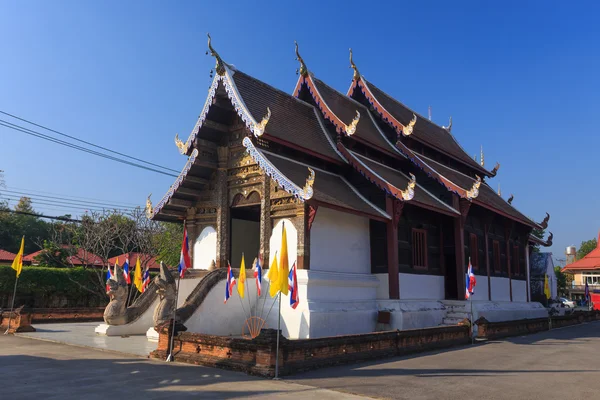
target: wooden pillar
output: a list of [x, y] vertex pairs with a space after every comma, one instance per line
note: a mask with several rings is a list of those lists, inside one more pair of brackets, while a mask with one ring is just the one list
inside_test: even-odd
[[507, 269], [508, 273], [509, 283], [510, 301], [513, 302], [512, 284], [511, 261], [510, 240], [513, 222], [507, 220], [505, 223], [505, 231], [506, 255]]
[[308, 205], [305, 203], [301, 203], [298, 207], [296, 217], [293, 218], [293, 223], [297, 230], [297, 269], [309, 269], [310, 249], [310, 244], [308, 224]]
[[386, 211], [392, 218], [387, 223], [386, 229], [387, 233], [387, 248], [388, 270], [389, 299], [400, 299], [399, 282], [399, 268], [398, 245], [398, 224], [404, 207], [404, 203], [390, 196], [386, 196]]
[[469, 200], [460, 198], [456, 195], [453, 195], [453, 205], [460, 211], [460, 216], [454, 219], [454, 232], [455, 242], [456, 264], [457, 289], [458, 299], [465, 299], [466, 285], [465, 278], [466, 274], [465, 265], [464, 236], [464, 227], [471, 204]]
[[526, 286], [527, 302], [530, 302], [530, 274], [529, 253], [529, 246], [527, 242], [525, 242], [525, 256], [526, 276]]
[[217, 223], [216, 229], [217, 233], [217, 257], [216, 264], [217, 268], [226, 268], [229, 255], [230, 237], [230, 223], [229, 219], [230, 214], [228, 193], [227, 176], [228, 147], [219, 146], [218, 149], [218, 166], [216, 180]]
[[272, 231], [271, 208], [270, 194], [271, 184], [271, 178], [265, 174], [264, 177], [261, 193], [260, 227], [260, 247], [259, 251], [263, 259], [263, 268], [268, 268], [270, 252], [270, 240]]
[[489, 256], [489, 233], [488, 235], [490, 225], [486, 222], [484, 225], [484, 239], [485, 245], [484, 243], [485, 258], [488, 286], [488, 300], [490, 301], [492, 300], [491, 295], [491, 272]]

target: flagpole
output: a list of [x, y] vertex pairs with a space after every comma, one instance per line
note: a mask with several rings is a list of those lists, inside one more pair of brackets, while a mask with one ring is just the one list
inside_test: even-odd
[[276, 349], [276, 358], [275, 375], [274, 379], [277, 380], [279, 379], [278, 375], [279, 365], [279, 349], [280, 335], [281, 309], [281, 290], [279, 293], [279, 303], [278, 324], [277, 334]]
[[471, 294], [470, 298], [471, 308], [471, 334], [472, 344], [474, 344], [474, 324], [473, 305], [473, 297]]
[[11, 309], [9, 318], [7, 330], [4, 333], [4, 335], [7, 335], [9, 333], [11, 321], [12, 319], [12, 314], [14, 309], [14, 305], [16, 294], [17, 287], [19, 276], [16, 276], [16, 278], [13, 293], [11, 305]]
[[[178, 301], [179, 287], [180, 285], [181, 275], [182, 274], [178, 273], [178, 279], [176, 291], [176, 299], [175, 304], [173, 308], [173, 324], [171, 337], [170, 344], [170, 352], [166, 360], [166, 362], [170, 362], [174, 361], [173, 358], [174, 334], [175, 336], [176, 314], [177, 307]], [[185, 269], [184, 272], [185, 274]]]

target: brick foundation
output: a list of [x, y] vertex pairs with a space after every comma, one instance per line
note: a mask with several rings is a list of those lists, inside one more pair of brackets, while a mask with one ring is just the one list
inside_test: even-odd
[[[9, 328], [8, 333], [12, 334], [20, 332], [33, 332], [36, 330], [31, 325], [31, 314], [27, 312], [23, 312], [23, 307], [16, 309], [11, 313], [10, 311], [5, 311], [0, 313], [0, 333], [4, 333], [8, 327]], [[9, 326], [9, 320], [10, 322], [10, 329]]]
[[[406, 354], [469, 343], [470, 339], [468, 326], [441, 327], [403, 331], [393, 331], [312, 339], [289, 340], [280, 335], [280, 375], [288, 375], [293, 373], [322, 367]], [[174, 340], [174, 357], [176, 361], [241, 371], [252, 374], [270, 377], [274, 376], [275, 368], [277, 330], [265, 329], [257, 338], [250, 340], [240, 338], [213, 336], [187, 332], [179, 333]], [[158, 348], [149, 355], [154, 358], [166, 359], [168, 353], [170, 332], [168, 324], [160, 329]]]
[[50, 323], [73, 322], [86, 322], [103, 321], [103, 315], [105, 308], [103, 307], [95, 307], [93, 308], [38, 308], [28, 309], [27, 311], [31, 313], [33, 323]]
[[[550, 326], [550, 318], [527, 319], [511, 321], [491, 322], [482, 317], [475, 322], [478, 326], [478, 338], [492, 339], [529, 334], [549, 330]], [[576, 312], [572, 314], [563, 316], [554, 316], [551, 320], [551, 327], [556, 328], [574, 325], [592, 321], [600, 320], [600, 311], [593, 311], [591, 312]]]

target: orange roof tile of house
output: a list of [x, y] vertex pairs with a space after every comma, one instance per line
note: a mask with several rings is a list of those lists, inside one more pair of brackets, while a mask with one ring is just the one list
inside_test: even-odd
[[[67, 263], [77, 266], [85, 265], [102, 266], [103, 264], [102, 259], [96, 255], [79, 248], [77, 249], [77, 253], [67, 257]], [[23, 257], [23, 261], [28, 263], [32, 263], [36, 261], [35, 258], [43, 252], [45, 251], [43, 249], [36, 252], [27, 255]], [[62, 247], [67, 248], [67, 245]]]
[[12, 262], [16, 256], [16, 254], [0, 249], [0, 261], [10, 261]]
[[581, 259], [574, 262], [565, 266], [562, 270], [564, 272], [575, 272], [589, 270], [595, 270], [600, 269], [600, 231], [599, 234], [597, 247]]
[[139, 256], [142, 268], [148, 267], [150, 271], [151, 270], [160, 270], [160, 264], [155, 257], [143, 253], [133, 252], [125, 253], [115, 257], [110, 258], [108, 261], [111, 266], [118, 260], [119, 267], [124, 265], [126, 259], [129, 259], [130, 271], [134, 271], [133, 270]]

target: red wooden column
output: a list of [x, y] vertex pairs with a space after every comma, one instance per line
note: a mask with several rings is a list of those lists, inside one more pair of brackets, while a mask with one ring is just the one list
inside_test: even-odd
[[392, 217], [390, 221], [387, 222], [387, 248], [388, 270], [389, 296], [390, 299], [399, 299], [399, 268], [398, 245], [398, 225], [404, 205], [404, 203], [390, 196], [386, 196], [386, 212]]
[[486, 268], [487, 272], [488, 288], [488, 300], [492, 301], [491, 300], [491, 272], [489, 256], [489, 237], [488, 233], [489, 229], [489, 225], [486, 223], [484, 226], [484, 239], [485, 243], [484, 247], [485, 255]]
[[456, 195], [453, 195], [453, 206], [460, 211], [460, 215], [454, 219], [454, 234], [455, 242], [456, 264], [457, 288], [458, 299], [464, 299], [466, 289], [465, 284], [465, 263], [464, 240], [464, 227], [471, 204], [472, 203], [468, 200], [460, 198]]
[[507, 268], [509, 280], [510, 300], [512, 303], [513, 299], [512, 282], [511, 261], [510, 240], [511, 233], [513, 224], [512, 221], [507, 220], [505, 223], [505, 233], [504, 237], [505, 237], [506, 248]]

